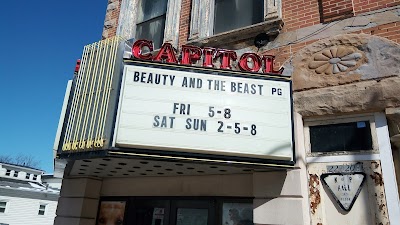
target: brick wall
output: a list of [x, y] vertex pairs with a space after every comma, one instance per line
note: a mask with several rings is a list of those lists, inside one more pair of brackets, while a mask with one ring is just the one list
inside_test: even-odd
[[398, 5], [400, 5], [400, 0], [353, 0], [354, 6], [354, 10], [356, 14], [357, 15], [361, 13], [372, 11], [388, 7], [392, 7]]
[[[349, 4], [348, 0], [340, 0], [342, 5], [338, 8], [333, 5], [338, 6], [338, 0], [320, 0], [320, 3], [316, 0], [286, 0], [282, 2], [282, 14], [285, 24], [282, 32], [291, 31], [320, 23], [320, 4], [321, 2], [330, 9], [325, 11], [327, 13], [339, 13], [344, 9], [348, 10]], [[118, 23], [121, 0], [109, 0], [107, 10], [103, 32], [103, 38], [115, 36]], [[386, 38], [395, 42], [400, 43], [400, 21], [358, 31], [352, 33], [362, 33], [380, 36]], [[283, 63], [299, 50], [308, 45], [318, 40], [303, 42], [281, 47], [264, 52], [261, 54], [271, 54], [276, 56], [276, 69], [283, 65]], [[392, 7], [400, 4], [400, 0], [353, 0], [355, 15], [362, 13], [388, 7]], [[180, 21], [179, 28], [179, 46], [186, 44], [188, 39], [190, 26], [191, 0], [182, 0]]]
[[116, 35], [116, 31], [118, 26], [118, 22], [120, 10], [121, 2], [123, 0], [108, 0], [108, 4], [106, 12], [105, 20], [103, 29], [102, 38], [103, 39], [112, 37]]
[[275, 49], [269, 50], [262, 53], [260, 54], [263, 55], [273, 55], [275, 56], [275, 60], [274, 69], [277, 70], [293, 55], [298, 51], [310, 44], [319, 40], [310, 40], [312, 41], [302, 42], [298, 43], [280, 47]]
[[282, 14], [283, 20], [285, 24], [284, 24], [283, 32], [294, 30], [305, 27], [321, 23], [320, 22], [319, 6], [317, 0], [282, 0]]
[[[351, 0], [282, 0], [282, 16], [285, 23], [283, 28], [283, 32], [290, 31], [318, 24], [321, 23], [321, 16], [331, 16], [335, 14], [340, 15], [349, 10]], [[121, 2], [123, 0], [108, 0], [108, 4], [103, 31], [103, 39], [106, 38], [115, 36], [117, 28]], [[366, 12], [373, 11], [378, 9], [400, 5], [400, 0], [352, 0], [353, 2], [352, 6], [354, 6], [353, 10], [356, 15]], [[190, 26], [191, 0], [182, 0], [181, 13], [179, 29], [179, 46], [186, 43], [188, 38]], [[329, 20], [325, 20], [327, 23]], [[334, 17], [332, 20], [337, 18]]]
[[336, 19], [342, 19], [344, 15], [347, 17], [352, 15], [350, 7], [354, 7], [353, 11], [355, 15], [380, 9], [400, 5], [400, 0], [352, 0], [353, 2], [351, 5], [351, 0], [282, 0], [282, 14], [284, 25], [283, 32], [290, 31], [310, 26], [321, 23], [321, 16], [328, 16], [328, 19], [323, 22], [329, 22]]
[[351, 17], [354, 15], [353, 10], [352, 0], [318, 0], [320, 13], [321, 22], [325, 23], [340, 19]]
[[192, 0], [182, 0], [181, 13], [180, 17], [179, 34], [178, 46], [184, 45], [187, 41], [189, 36], [190, 23], [191, 5]]
[[394, 23], [390, 23], [378, 26], [371, 28], [365, 29], [354, 33], [361, 33], [379, 36], [385, 38], [386, 38], [400, 44], [400, 22], [392, 22]]

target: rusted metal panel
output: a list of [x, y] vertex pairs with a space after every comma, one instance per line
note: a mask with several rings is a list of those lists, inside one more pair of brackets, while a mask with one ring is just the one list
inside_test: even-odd
[[[368, 225], [390, 225], [384, 188], [385, 183], [383, 179], [380, 161], [376, 161], [348, 162], [312, 163], [307, 166], [307, 171], [309, 175], [308, 179], [310, 212], [312, 225], [332, 224], [351, 225], [357, 224]], [[361, 162], [362, 170], [366, 175], [366, 180], [356, 201], [352, 209], [348, 212], [346, 212], [340, 208], [327, 188], [322, 185], [320, 178], [322, 174], [328, 174], [332, 172], [327, 169], [337, 165], [339, 168], [354, 165]]]
[[384, 188], [384, 182], [382, 174], [381, 165], [381, 161], [370, 161], [369, 163], [365, 163], [365, 169], [369, 175], [369, 179], [367, 179], [367, 183], [369, 188], [371, 200], [371, 207], [373, 208], [373, 212], [375, 217], [375, 224], [380, 225], [390, 225], [387, 208], [386, 199]]
[[319, 189], [320, 181], [318, 175], [314, 174], [309, 174], [309, 189], [310, 205], [311, 213], [314, 214], [316, 213], [316, 210], [318, 206], [321, 202], [320, 192]]

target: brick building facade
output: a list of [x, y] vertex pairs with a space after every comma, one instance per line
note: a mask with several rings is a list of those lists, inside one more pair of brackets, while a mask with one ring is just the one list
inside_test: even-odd
[[[209, 161], [200, 163], [184, 154], [166, 158], [162, 153], [142, 152], [131, 149], [118, 148], [113, 140], [113, 130], [109, 135], [113, 146], [105, 150], [112, 153], [103, 154], [87, 149], [58, 147], [58, 154], [66, 163], [63, 186], [55, 224], [107, 224], [102, 210], [122, 208], [119, 212], [119, 224], [158, 225], [196, 223], [204, 225], [275, 224], [352, 224], [400, 224], [399, 186], [400, 174], [400, 1], [396, 0], [196, 0], [109, 0], [101, 42], [95, 46], [107, 46], [109, 42], [133, 39], [152, 39], [156, 54], [164, 43], [171, 43], [179, 58], [183, 45], [234, 50], [239, 57], [245, 53], [276, 57], [272, 74], [292, 81], [293, 95], [294, 159], [290, 166], [240, 167], [231, 164], [230, 158], [218, 164]], [[65, 114], [60, 119], [65, 122], [74, 110], [74, 101], [68, 94]], [[115, 66], [116, 85], [112, 88], [118, 101], [122, 69]], [[111, 116], [106, 126], [114, 127], [116, 118]], [[233, 70], [240, 70], [236, 60], [230, 60]], [[61, 137], [71, 127], [60, 128]], [[191, 65], [200, 68], [203, 58]], [[126, 58], [122, 67], [128, 67], [131, 62]], [[216, 57], [214, 69], [218, 70], [220, 63]], [[66, 206], [77, 205], [72, 209]]]
[[[305, 1], [282, 1], [282, 19], [284, 24], [280, 32], [280, 36], [291, 36], [287, 39], [282, 41], [277, 40], [275, 44], [271, 44], [262, 49], [263, 54], [268, 54], [277, 55], [276, 63], [277, 70], [291, 56], [293, 56], [300, 49], [316, 41], [333, 35], [344, 34], [357, 34], [362, 33], [386, 38], [397, 43], [400, 42], [398, 14], [397, 10], [400, 2], [395, 0], [390, 1]], [[103, 34], [103, 38], [107, 38], [115, 36], [117, 30], [121, 0], [111, 0], [107, 9]], [[191, 7], [193, 3], [189, 0], [182, 0], [181, 13], [179, 24], [179, 46], [186, 44], [189, 38]]]

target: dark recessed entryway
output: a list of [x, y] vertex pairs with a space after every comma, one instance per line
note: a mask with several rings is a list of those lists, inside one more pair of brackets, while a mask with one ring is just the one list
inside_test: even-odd
[[108, 224], [105, 222], [110, 222], [110, 218], [114, 219], [114, 223], [123, 224], [148, 225], [253, 225], [253, 203], [252, 199], [246, 198], [230, 198], [208, 197], [179, 198], [177, 197], [120, 197], [116, 198], [103, 198], [100, 203], [97, 225]]

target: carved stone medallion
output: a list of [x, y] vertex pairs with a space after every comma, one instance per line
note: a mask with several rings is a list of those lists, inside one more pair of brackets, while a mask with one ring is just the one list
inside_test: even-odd
[[318, 74], [325, 74], [330, 75], [348, 71], [351, 68], [356, 70], [357, 61], [363, 57], [362, 53], [356, 51], [354, 48], [346, 46], [335, 46], [324, 50], [318, 53], [314, 54], [313, 59], [309, 62], [308, 67], [310, 70], [314, 70]]

